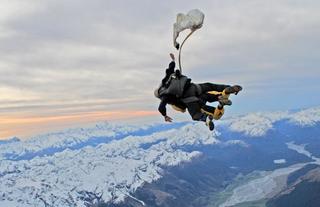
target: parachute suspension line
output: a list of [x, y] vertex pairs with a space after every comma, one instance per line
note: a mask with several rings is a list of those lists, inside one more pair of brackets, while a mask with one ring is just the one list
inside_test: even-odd
[[179, 59], [178, 57], [179, 61], [179, 69], [182, 75], [181, 57], [181, 54], [182, 48], [187, 39], [194, 33], [195, 30], [196, 32], [196, 29], [195, 29], [191, 31], [186, 37], [182, 43], [179, 50]]

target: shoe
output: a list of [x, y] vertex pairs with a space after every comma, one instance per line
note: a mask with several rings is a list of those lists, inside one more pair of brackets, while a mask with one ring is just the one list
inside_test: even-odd
[[235, 86], [228, 87], [224, 89], [224, 90], [226, 94], [230, 94], [234, 93], [236, 96], [242, 89], [242, 87], [238, 85], [233, 85]]
[[219, 101], [218, 99], [220, 105], [223, 106], [227, 105], [230, 106], [232, 105], [232, 101], [227, 98], [222, 97], [224, 96], [220, 96], [218, 97]]
[[209, 128], [210, 131], [213, 131], [214, 129], [214, 124], [212, 120], [213, 120], [213, 117], [210, 115], [208, 115], [206, 119], [206, 124]]

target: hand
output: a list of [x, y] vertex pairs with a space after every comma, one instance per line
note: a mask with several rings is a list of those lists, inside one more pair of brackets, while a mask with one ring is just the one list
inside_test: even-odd
[[180, 46], [178, 42], [175, 46], [176, 49], [179, 50]]
[[164, 117], [166, 122], [172, 122], [172, 118], [168, 116], [166, 116]]
[[169, 54], [173, 62], [174, 60], [175, 62], [175, 57], [173, 53], [171, 53]]

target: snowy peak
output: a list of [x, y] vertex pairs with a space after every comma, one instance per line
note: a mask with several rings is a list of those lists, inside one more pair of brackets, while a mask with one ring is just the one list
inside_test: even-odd
[[304, 126], [312, 126], [320, 122], [320, 107], [314, 107], [316, 108], [312, 108], [304, 110], [303, 110], [292, 115], [290, 119], [291, 122], [297, 125]]
[[287, 121], [292, 124], [299, 126], [304, 127], [312, 126], [320, 122], [320, 107], [315, 107], [313, 108], [301, 110], [297, 112], [287, 112], [289, 111], [281, 112], [267, 112], [253, 113], [240, 117], [233, 118], [225, 122], [231, 131], [238, 132], [242, 133], [248, 136], [257, 137], [265, 136], [267, 132], [273, 129], [274, 125], [279, 121]]

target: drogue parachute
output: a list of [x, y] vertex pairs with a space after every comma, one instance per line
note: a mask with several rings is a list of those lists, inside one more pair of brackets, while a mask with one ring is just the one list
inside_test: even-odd
[[[180, 70], [182, 70], [181, 65], [181, 53], [182, 47], [185, 42], [194, 32], [202, 27], [204, 19], [205, 14], [198, 9], [194, 9], [190, 11], [187, 14], [179, 13], [177, 15], [176, 21], [173, 26], [173, 42], [174, 46], [178, 51], [179, 49], [179, 66]], [[186, 29], [190, 29], [190, 33], [188, 34], [184, 40], [181, 45], [177, 42], [177, 39], [180, 33]]]

